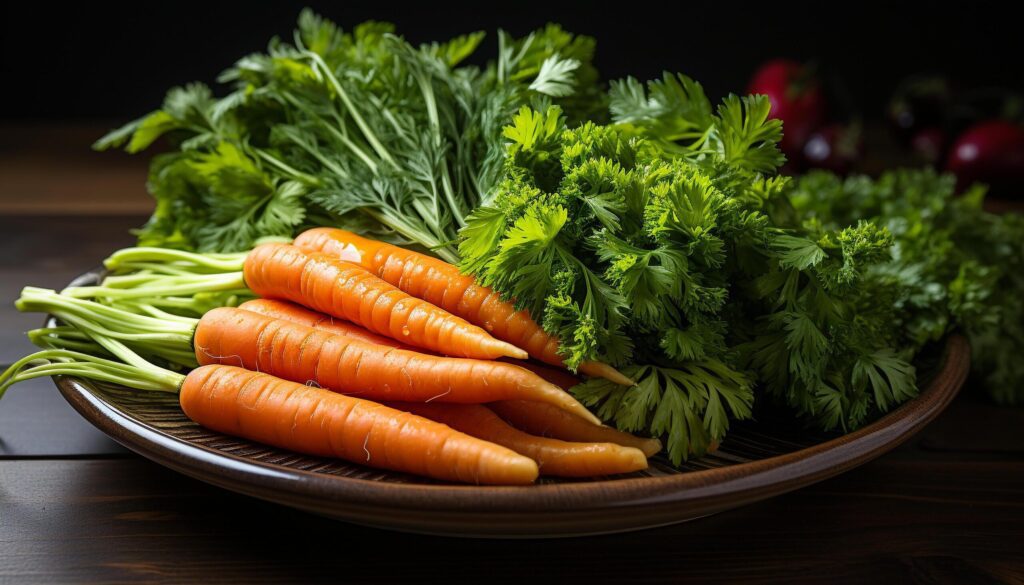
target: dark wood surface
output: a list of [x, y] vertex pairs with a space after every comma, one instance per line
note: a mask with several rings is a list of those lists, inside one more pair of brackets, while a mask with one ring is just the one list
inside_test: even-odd
[[[993, 407], [969, 385], [944, 414], [903, 447], [843, 476], [762, 503], [677, 526], [629, 534], [549, 541], [457, 540], [392, 533], [327, 520], [230, 493], [184, 477], [128, 453], [87, 424], [63, 402], [49, 380], [15, 386], [0, 406], [0, 583], [101, 582], [205, 583], [326, 582], [552, 582], [885, 583], [1024, 583], [1024, 410]], [[56, 286], [95, 264], [109, 251], [132, 241], [127, 230], [142, 218], [99, 215], [31, 216], [0, 212], [0, 362], [8, 362], [31, 349], [20, 333], [40, 323], [37, 315], [19, 316], [9, 304], [24, 284]], [[17, 197], [0, 171], [0, 201]]]
[[[934, 369], [922, 374], [920, 395], [877, 421], [844, 435], [823, 435], [800, 430], [790, 421], [746, 421], [734, 424], [719, 450], [675, 468], [661, 455], [653, 457], [647, 470], [598, 481], [568, 481], [547, 477], [530, 487], [449, 485], [330, 458], [305, 456], [212, 431], [194, 423], [182, 413], [176, 397], [161, 393], [143, 394], [133, 390], [87, 383], [68, 376], [56, 382], [64, 398], [89, 422], [140, 455], [183, 474], [229, 490], [339, 520], [424, 534], [505, 538], [578, 536], [615, 533], [691, 521], [786, 493], [841, 474], [885, 454], [921, 430], [949, 405], [963, 384], [969, 370], [969, 345], [961, 335], [950, 336]], [[75, 282], [88, 285], [97, 275], [87, 275]]]

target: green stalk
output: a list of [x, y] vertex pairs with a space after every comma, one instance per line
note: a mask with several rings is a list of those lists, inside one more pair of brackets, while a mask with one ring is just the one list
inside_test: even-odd
[[119, 250], [110, 255], [104, 262], [105, 267], [111, 270], [120, 268], [124, 263], [154, 262], [162, 264], [175, 263], [180, 263], [186, 267], [191, 266], [207, 268], [220, 273], [241, 271], [246, 257], [247, 253], [221, 254], [203, 254], [174, 249], [154, 247], [132, 247]]
[[402, 221], [396, 219], [389, 215], [362, 206], [359, 210], [414, 242], [418, 243], [438, 254], [441, 258], [450, 263], [458, 263], [459, 259], [457, 254], [448, 249], [447, 244], [442, 242], [434, 235], [415, 228]]
[[[306, 113], [310, 117], [319, 121], [321, 125], [367, 166], [374, 175], [378, 175], [378, 167], [368, 154], [347, 136], [338, 129], [335, 124], [330, 123], [310, 108], [302, 101], [295, 98], [285, 91], [284, 97], [290, 104]], [[292, 143], [296, 144], [323, 162], [322, 156], [296, 141], [292, 140]], [[345, 177], [349, 174], [332, 164], [328, 166], [339, 176]], [[343, 126], [340, 119], [338, 126]]]
[[[145, 307], [142, 311], [156, 317], [151, 311], [165, 309], [183, 312], [190, 312], [199, 318], [212, 308], [223, 306], [236, 306], [247, 300], [255, 297], [249, 289], [236, 289], [232, 290], [220, 291], [215, 298], [207, 299], [195, 296], [166, 296], [144, 297], [117, 300], [110, 303], [111, 306], [132, 308], [136, 306]], [[173, 314], [165, 311], [160, 311], [164, 314], [169, 315]], [[186, 319], [190, 317], [180, 317]]]
[[154, 276], [154, 280], [161, 284], [146, 285], [125, 289], [102, 286], [69, 287], [61, 293], [75, 298], [93, 298], [126, 299], [163, 296], [193, 295], [204, 292], [214, 292], [246, 288], [242, 271], [219, 274], [203, 274], [177, 277], [171, 276]]
[[127, 310], [134, 313], [144, 315], [165, 321], [172, 321], [194, 326], [196, 322], [194, 318], [182, 316], [165, 311], [152, 304], [139, 299], [132, 299], [119, 301], [110, 305], [116, 308]]
[[[437, 148], [441, 148], [443, 144], [441, 133], [440, 117], [438, 113], [436, 96], [429, 78], [419, 72], [415, 74], [418, 85], [423, 96], [434, 143]], [[447, 163], [443, 163], [441, 180], [443, 192], [458, 227], [464, 226], [465, 222], [460, 206], [456, 200], [452, 187]], [[435, 192], [435, 200], [437, 199]]]
[[294, 179], [307, 184], [317, 186], [321, 185], [321, 181], [316, 177], [297, 170], [275, 157], [265, 152], [261, 149], [253, 149], [257, 156], [263, 160], [269, 163], [290, 176]]
[[370, 145], [380, 156], [394, 167], [399, 169], [399, 166], [388, 151], [383, 145], [355, 107], [352, 101], [330, 69], [318, 54], [310, 51], [304, 51], [314, 64], [314, 69], [319, 69], [319, 73], [324, 77], [335, 91]]
[[89, 336], [71, 326], [59, 326], [30, 330], [26, 334], [32, 344], [45, 349], [63, 349], [94, 354], [107, 354], [106, 350], [101, 346], [92, 340]]
[[90, 301], [59, 294], [51, 290], [26, 287], [16, 303], [18, 310], [50, 313], [65, 323], [79, 330], [112, 354], [137, 366], [146, 362], [134, 352], [158, 357], [183, 366], [194, 367], [196, 362], [192, 346], [192, 340], [198, 320], [185, 317], [166, 319], [140, 314]]
[[60, 375], [68, 375], [117, 384], [134, 389], [178, 393], [186, 376], [143, 362], [143, 365], [130, 365], [76, 351], [61, 349], [46, 349], [27, 356], [15, 363], [0, 375], [0, 399], [10, 386], [19, 382], [35, 378]]

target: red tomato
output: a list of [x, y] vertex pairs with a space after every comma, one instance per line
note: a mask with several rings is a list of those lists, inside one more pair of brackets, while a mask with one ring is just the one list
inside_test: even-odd
[[775, 59], [765, 63], [756, 71], [748, 87], [748, 93], [763, 94], [767, 96], [772, 105], [770, 116], [783, 120], [784, 137], [780, 143], [781, 150], [791, 159], [799, 157], [807, 140], [823, 120], [825, 107], [824, 97], [818, 80], [809, 68], [798, 62], [786, 59]]
[[959, 187], [963, 188], [975, 182], [988, 183], [995, 195], [1011, 195], [1016, 198], [1024, 198], [1024, 127], [1002, 120], [993, 120], [975, 124], [962, 133], [951, 148], [948, 158], [946, 168], [957, 175]]

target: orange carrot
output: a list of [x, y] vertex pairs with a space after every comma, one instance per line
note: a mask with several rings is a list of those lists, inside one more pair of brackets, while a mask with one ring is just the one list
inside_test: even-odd
[[[461, 274], [456, 267], [441, 260], [392, 245], [367, 239], [347, 231], [331, 228], [313, 228], [299, 235], [293, 245], [309, 251], [326, 253], [347, 262], [357, 264], [391, 284], [415, 297], [420, 298], [486, 329], [492, 335], [523, 349], [531, 356], [546, 363], [564, 367], [563, 359], [558, 354], [559, 345], [557, 339], [549, 335], [524, 311], [517, 311], [512, 303], [502, 300], [497, 292], [476, 284], [471, 276]], [[633, 385], [633, 381], [608, 365], [598, 362], [583, 362], [578, 370], [587, 375], [604, 377], [620, 384]]]
[[510, 344], [493, 338], [486, 331], [423, 300], [414, 297], [385, 282], [362, 267], [324, 254], [307, 254], [295, 246], [271, 243], [258, 246], [248, 254], [244, 263], [244, 278], [247, 285], [259, 296], [289, 300], [305, 306], [358, 324], [374, 332], [412, 345], [448, 355], [482, 359], [492, 359], [503, 356], [526, 358], [526, 352]]
[[220, 363], [239, 366], [302, 383], [311, 382], [334, 391], [361, 396], [375, 400], [428, 401], [475, 403], [514, 399], [547, 402], [593, 420], [598, 420], [569, 394], [522, 368], [499, 362], [434, 356], [373, 344], [236, 308], [218, 308], [205, 313], [196, 328], [193, 343], [197, 360], [201, 364]]
[[647, 468], [647, 459], [640, 450], [611, 443], [593, 443], [569, 442], [531, 435], [511, 427], [484, 405], [457, 404], [389, 403], [394, 409], [407, 411], [422, 417], [442, 423], [458, 431], [508, 448], [537, 462], [541, 474], [566, 477], [586, 477], [627, 473]]
[[179, 400], [186, 415], [200, 425], [224, 433], [311, 455], [334, 457], [375, 467], [416, 474], [443, 480], [482, 484], [530, 484], [537, 478], [538, 468], [535, 462], [508, 449], [453, 430], [442, 424], [372, 402], [353, 398], [231, 366], [207, 365], [191, 371], [181, 386]]
[[516, 400], [496, 402], [488, 405], [496, 414], [513, 426], [531, 434], [559, 439], [565, 441], [596, 442], [607, 442], [639, 449], [649, 458], [660, 451], [662, 447], [661, 442], [656, 439], [637, 437], [603, 425], [596, 425], [589, 421], [541, 403]]
[[350, 322], [328, 315], [323, 314], [289, 302], [271, 299], [254, 299], [241, 304], [237, 308], [257, 313], [276, 319], [281, 319], [335, 334], [342, 335], [370, 343], [402, 349], [416, 350], [412, 347], [401, 343], [388, 337], [378, 335]]
[[[390, 347], [415, 351], [423, 351], [390, 338], [372, 333], [357, 325], [332, 316], [323, 314], [289, 302], [271, 299], [254, 299], [240, 304], [238, 308], [262, 314], [269, 317], [286, 320], [324, 331]], [[522, 367], [536, 374], [545, 380], [567, 390], [579, 383], [580, 379], [566, 371], [528, 360], [513, 360], [509, 358], [501, 358], [501, 361]]]

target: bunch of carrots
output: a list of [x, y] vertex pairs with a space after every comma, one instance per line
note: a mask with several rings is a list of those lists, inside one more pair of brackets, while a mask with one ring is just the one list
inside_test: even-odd
[[[442, 260], [336, 229], [318, 228], [303, 233], [291, 243], [265, 242], [246, 254], [199, 254], [159, 248], [131, 248], [114, 253], [105, 263], [111, 274], [96, 286], [72, 287], [60, 292], [27, 287], [17, 303], [19, 310], [47, 312], [59, 318], [60, 325], [28, 333], [44, 349], [21, 360], [0, 376], [0, 396], [13, 382], [41, 376], [72, 375], [143, 390], [177, 392], [183, 412], [198, 424], [217, 431], [284, 448], [442, 480], [482, 484], [530, 484], [542, 475], [580, 477], [627, 473], [647, 468], [647, 459], [662, 448], [656, 439], [639, 438], [605, 426], [565, 390], [579, 380], [564, 369], [556, 341], [526, 314]], [[579, 372], [629, 385], [632, 381], [604, 363], [582, 363]]]

